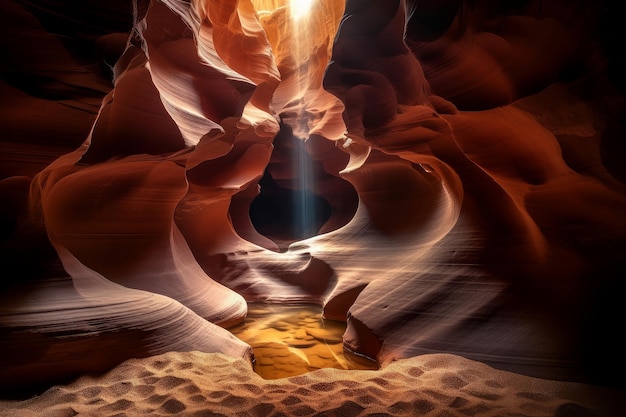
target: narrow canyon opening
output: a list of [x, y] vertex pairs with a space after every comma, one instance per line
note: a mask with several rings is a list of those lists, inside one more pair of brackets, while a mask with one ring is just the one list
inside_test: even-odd
[[[289, 184], [285, 185], [273, 178], [270, 171], [266, 170], [263, 177], [260, 181], [260, 194], [252, 203], [250, 209], [251, 220], [257, 231], [277, 243], [279, 247], [284, 248], [290, 243], [317, 235], [323, 225], [330, 217], [331, 208], [327, 201], [307, 188], [293, 187]], [[302, 178], [294, 178], [290, 183], [299, 183]]]
[[[281, 130], [274, 140], [272, 156], [263, 176], [259, 181], [259, 193], [250, 205], [249, 212], [250, 220], [257, 231], [277, 244], [283, 252], [292, 243], [340, 228], [349, 222], [356, 212], [358, 204], [358, 195], [352, 184], [340, 177], [338, 169], [348, 162], [346, 155], [338, 151], [333, 158], [340, 160], [332, 172], [333, 166], [322, 160], [313, 158], [308, 149], [310, 143], [316, 139], [303, 140], [294, 136], [289, 126], [281, 125]], [[317, 142], [328, 140], [321, 138]]]
[[[349, 154], [336, 145], [338, 131], [342, 139], [346, 128], [341, 115], [342, 104], [323, 87], [323, 79], [332, 54], [332, 45], [343, 9], [343, 3], [329, 0], [252, 0], [256, 15], [272, 50], [272, 58], [280, 77], [269, 104], [272, 116], [279, 120], [280, 130], [273, 140], [270, 160], [258, 183], [258, 195], [251, 197], [253, 190], [248, 189], [233, 198], [230, 209], [233, 226], [241, 236], [263, 246], [264, 242], [247, 231], [250, 223], [258, 233], [271, 240], [282, 253], [293, 243], [337, 229], [345, 225], [353, 218], [358, 206], [358, 195], [353, 186], [339, 175], [349, 162]], [[240, 215], [248, 207], [246, 216]]]

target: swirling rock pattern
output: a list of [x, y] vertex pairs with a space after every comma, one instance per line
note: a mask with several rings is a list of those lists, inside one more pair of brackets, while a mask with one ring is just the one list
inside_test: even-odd
[[[288, 1], [216, 1], [142, 0], [99, 9], [108, 23], [92, 28], [87, 43], [97, 44], [102, 58], [112, 66], [113, 86], [102, 72], [84, 64], [89, 58], [74, 45], [65, 45], [43, 27], [55, 23], [45, 8], [4, 0], [4, 29], [29, 27], [19, 42], [47, 49], [56, 66], [47, 71], [41, 50], [23, 55], [11, 44], [4, 47], [11, 58], [1, 86], [13, 104], [3, 104], [2, 126], [7, 128], [5, 167], [0, 193], [8, 198], [3, 213], [5, 254], [28, 253], [28, 236], [38, 236], [36, 251], [50, 257], [44, 232], [74, 284], [63, 283], [68, 298], [62, 310], [75, 319], [91, 304], [95, 309], [66, 330], [75, 335], [119, 297], [128, 315], [121, 314], [95, 330], [94, 336], [131, 326], [134, 319], [151, 329], [152, 325], [135, 317], [135, 305], [177, 316], [182, 320], [154, 330], [159, 336], [178, 323], [185, 336], [165, 338], [158, 349], [143, 349], [144, 338], [130, 343], [146, 354], [193, 349], [248, 354], [213, 322], [225, 327], [245, 320], [246, 301], [320, 303], [327, 318], [347, 320], [344, 348], [388, 366], [397, 360], [431, 352], [448, 352], [532, 376], [618, 385], [621, 370], [612, 365], [625, 346], [616, 332], [602, 330], [605, 323], [624, 314], [619, 302], [626, 244], [626, 190], [621, 162], [624, 98], [607, 60], [604, 34], [595, 29], [608, 18], [594, 2], [524, 1], [504, 6], [490, 2], [344, 1], [318, 0], [306, 18], [294, 19]], [[252, 221], [259, 192], [266, 200], [291, 205], [287, 196], [314, 197], [330, 213], [316, 219], [313, 236], [289, 234]], [[10, 303], [3, 309], [2, 326], [13, 335], [23, 317], [32, 317], [30, 331], [45, 335], [48, 320], [59, 321], [40, 307], [50, 302], [44, 297], [23, 305]], [[19, 259], [11, 261], [23, 270], [7, 280], [5, 295], [9, 300], [28, 276], [28, 286], [50, 286]], [[34, 362], [30, 376], [36, 379], [39, 356], [8, 341], [2, 351]], [[196, 331], [215, 339], [216, 344], [200, 342]], [[42, 119], [50, 134], [28, 122]], [[130, 355], [122, 352], [104, 368]]]

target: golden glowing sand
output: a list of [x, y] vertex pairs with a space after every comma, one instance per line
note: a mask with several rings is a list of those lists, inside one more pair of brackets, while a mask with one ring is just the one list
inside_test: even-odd
[[285, 306], [258, 304], [250, 304], [245, 323], [230, 330], [240, 339], [252, 346], [256, 361], [254, 367], [255, 372], [266, 379], [275, 379], [289, 377], [324, 368], [347, 369], [377, 369], [376, 363], [368, 363], [364, 360], [360, 360], [344, 353], [342, 341], [345, 330], [345, 322], [321, 319], [321, 308], [313, 305]]

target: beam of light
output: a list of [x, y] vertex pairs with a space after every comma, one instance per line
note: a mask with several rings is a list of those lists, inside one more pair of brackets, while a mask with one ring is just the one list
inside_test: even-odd
[[314, 198], [312, 192], [314, 188], [313, 170], [312, 161], [307, 152], [304, 140], [298, 147], [297, 155], [295, 155], [295, 161], [299, 169], [298, 185], [297, 190], [298, 199], [295, 203], [293, 208], [295, 212], [294, 218], [297, 222], [294, 225], [298, 239], [304, 239], [317, 232], [312, 233], [311, 227], [315, 224], [315, 220], [317, 216]]
[[[280, 83], [273, 92], [271, 108], [275, 116], [280, 117], [281, 123], [290, 128], [293, 141], [291, 165], [294, 169], [291, 186], [292, 226], [295, 239], [302, 240], [317, 234], [323, 213], [318, 206], [320, 202], [316, 194], [317, 187], [314, 162], [308, 152], [306, 143], [313, 129], [317, 135], [326, 130], [326, 126], [343, 125], [342, 114], [343, 106], [338, 106], [336, 97], [324, 91], [322, 85], [323, 75], [333, 48], [329, 43], [334, 39], [344, 8], [338, 0], [250, 0], [257, 13], [257, 17], [266, 30], [276, 64], [281, 73]], [[328, 139], [335, 139], [337, 129], [333, 127]], [[345, 131], [345, 125], [340, 130]]]
[[308, 23], [314, 0], [290, 0], [290, 10], [291, 18], [294, 23], [295, 34], [291, 40], [294, 54], [297, 63], [296, 80], [296, 96], [300, 102], [295, 130], [300, 133], [299, 138], [303, 140], [297, 147], [297, 151], [294, 156], [294, 162], [298, 168], [298, 184], [296, 188], [296, 200], [293, 205], [294, 215], [294, 227], [299, 240], [310, 236], [312, 226], [317, 215], [312, 192], [314, 186], [312, 161], [307, 152], [305, 143], [308, 135], [309, 128], [306, 116], [306, 108], [305, 97], [310, 86], [310, 75], [309, 57], [312, 39], [307, 27]]
[[312, 7], [314, 0], [290, 0], [290, 4], [291, 16], [293, 20], [299, 20], [304, 17], [308, 15]]

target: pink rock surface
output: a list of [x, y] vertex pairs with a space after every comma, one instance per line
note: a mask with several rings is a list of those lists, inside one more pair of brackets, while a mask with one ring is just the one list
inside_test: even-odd
[[252, 361], [252, 352], [249, 346], [224, 329], [202, 318], [172, 298], [149, 292], [134, 290], [114, 284], [81, 264], [65, 250], [60, 250], [65, 270], [72, 275], [39, 281], [38, 285], [24, 286], [12, 291], [10, 299], [3, 294], [0, 321], [2, 328], [0, 386], [5, 395], [15, 395], [23, 388], [40, 389], [46, 385], [70, 380], [86, 373], [102, 373], [129, 358], [151, 356], [172, 351], [189, 351], [218, 352]]

